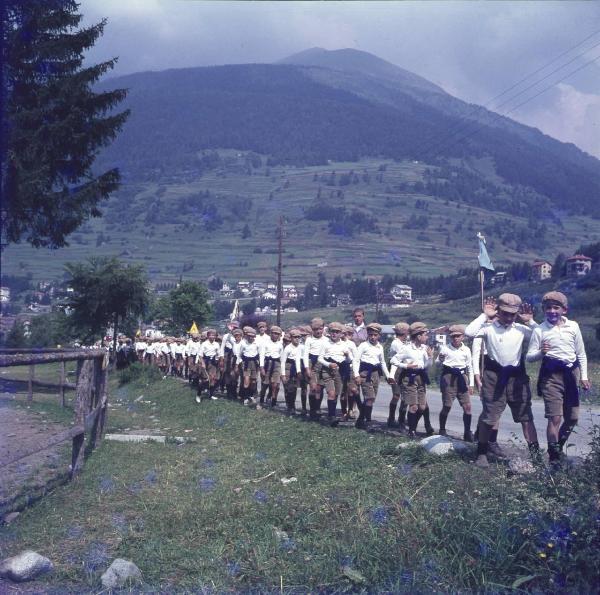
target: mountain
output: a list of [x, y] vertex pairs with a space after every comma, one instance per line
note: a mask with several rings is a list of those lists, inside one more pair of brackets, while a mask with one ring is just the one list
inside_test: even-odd
[[203, 171], [198, 152], [216, 147], [249, 150], [270, 156], [270, 164], [316, 165], [334, 161], [353, 161], [369, 155], [401, 159], [415, 159], [435, 166], [454, 160], [491, 159], [495, 175], [510, 193], [527, 191], [536, 196], [534, 203], [520, 205], [524, 208], [541, 207], [600, 216], [600, 162], [571, 145], [554, 140], [539, 131], [455, 98], [427, 80], [367, 53], [354, 50], [328, 51], [314, 48], [285, 59], [278, 64], [250, 64], [139, 73], [109, 80], [101, 88], [125, 87], [130, 90], [126, 104], [133, 112], [120, 137], [100, 156], [101, 165], [119, 165], [127, 178], [142, 178], [176, 170]]

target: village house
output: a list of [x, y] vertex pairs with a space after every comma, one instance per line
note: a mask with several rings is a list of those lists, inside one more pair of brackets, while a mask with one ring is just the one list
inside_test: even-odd
[[505, 271], [499, 271], [493, 275], [489, 281], [489, 286], [493, 287], [506, 284], [507, 280], [507, 272]]
[[566, 259], [566, 273], [567, 277], [579, 277], [584, 276], [590, 272], [592, 265], [592, 259], [584, 255], [575, 255]]
[[10, 293], [10, 288], [6, 287], [1, 287], [0, 290], [0, 302], [3, 303], [9, 303], [10, 301], [10, 297], [11, 291]]
[[407, 285], [401, 285], [397, 284], [392, 287], [390, 291], [395, 300], [403, 302], [412, 302], [412, 288]]
[[546, 261], [542, 260], [537, 260], [532, 263], [531, 273], [532, 279], [536, 281], [542, 281], [550, 278], [552, 273], [552, 264]]

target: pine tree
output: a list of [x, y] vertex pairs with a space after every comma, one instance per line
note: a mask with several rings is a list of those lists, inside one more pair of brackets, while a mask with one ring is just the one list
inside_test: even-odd
[[66, 237], [90, 217], [100, 217], [99, 203], [118, 187], [120, 173], [115, 168], [95, 176], [92, 165], [98, 151], [113, 140], [128, 116], [128, 110], [117, 114], [113, 110], [125, 97], [125, 90], [94, 92], [91, 87], [101, 76], [114, 67], [116, 59], [83, 68], [84, 51], [90, 48], [102, 34], [106, 21], [77, 30], [83, 15], [77, 14], [78, 4], [73, 0], [6, 0], [2, 9], [2, 86], [4, 93], [2, 108], [2, 225], [3, 243], [28, 242], [34, 246], [56, 248], [67, 245]]

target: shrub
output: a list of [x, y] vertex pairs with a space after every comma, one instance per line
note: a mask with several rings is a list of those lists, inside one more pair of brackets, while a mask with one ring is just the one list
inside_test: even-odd
[[122, 385], [134, 382], [142, 384], [148, 384], [160, 380], [162, 376], [159, 370], [154, 366], [146, 366], [138, 362], [136, 362], [118, 372], [118, 376], [119, 384]]

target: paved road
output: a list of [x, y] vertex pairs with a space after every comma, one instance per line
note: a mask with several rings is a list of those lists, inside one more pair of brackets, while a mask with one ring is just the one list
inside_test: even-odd
[[[570, 456], [582, 456], [590, 451], [590, 432], [593, 424], [600, 424], [600, 407], [584, 406], [580, 407], [580, 417], [577, 431], [572, 434], [567, 451]], [[508, 406], [501, 419], [498, 438], [501, 443], [515, 442], [519, 445], [525, 445], [520, 424], [514, 424]], [[384, 421], [388, 419], [388, 406], [391, 399], [391, 388], [387, 385], [380, 385], [380, 389], [373, 412], [373, 419]], [[532, 405], [539, 441], [542, 448], [546, 448], [546, 423], [543, 404], [542, 400], [533, 400]], [[462, 410], [459, 404], [455, 402], [450, 413], [446, 426], [450, 436], [461, 438], [463, 433]], [[438, 416], [441, 406], [441, 394], [437, 389], [428, 390], [428, 399], [431, 415], [432, 425], [437, 431], [439, 427]], [[478, 396], [474, 396], [472, 400], [473, 420], [472, 428], [474, 432], [481, 409], [481, 402]], [[419, 423], [419, 429], [422, 429], [422, 418]]]

